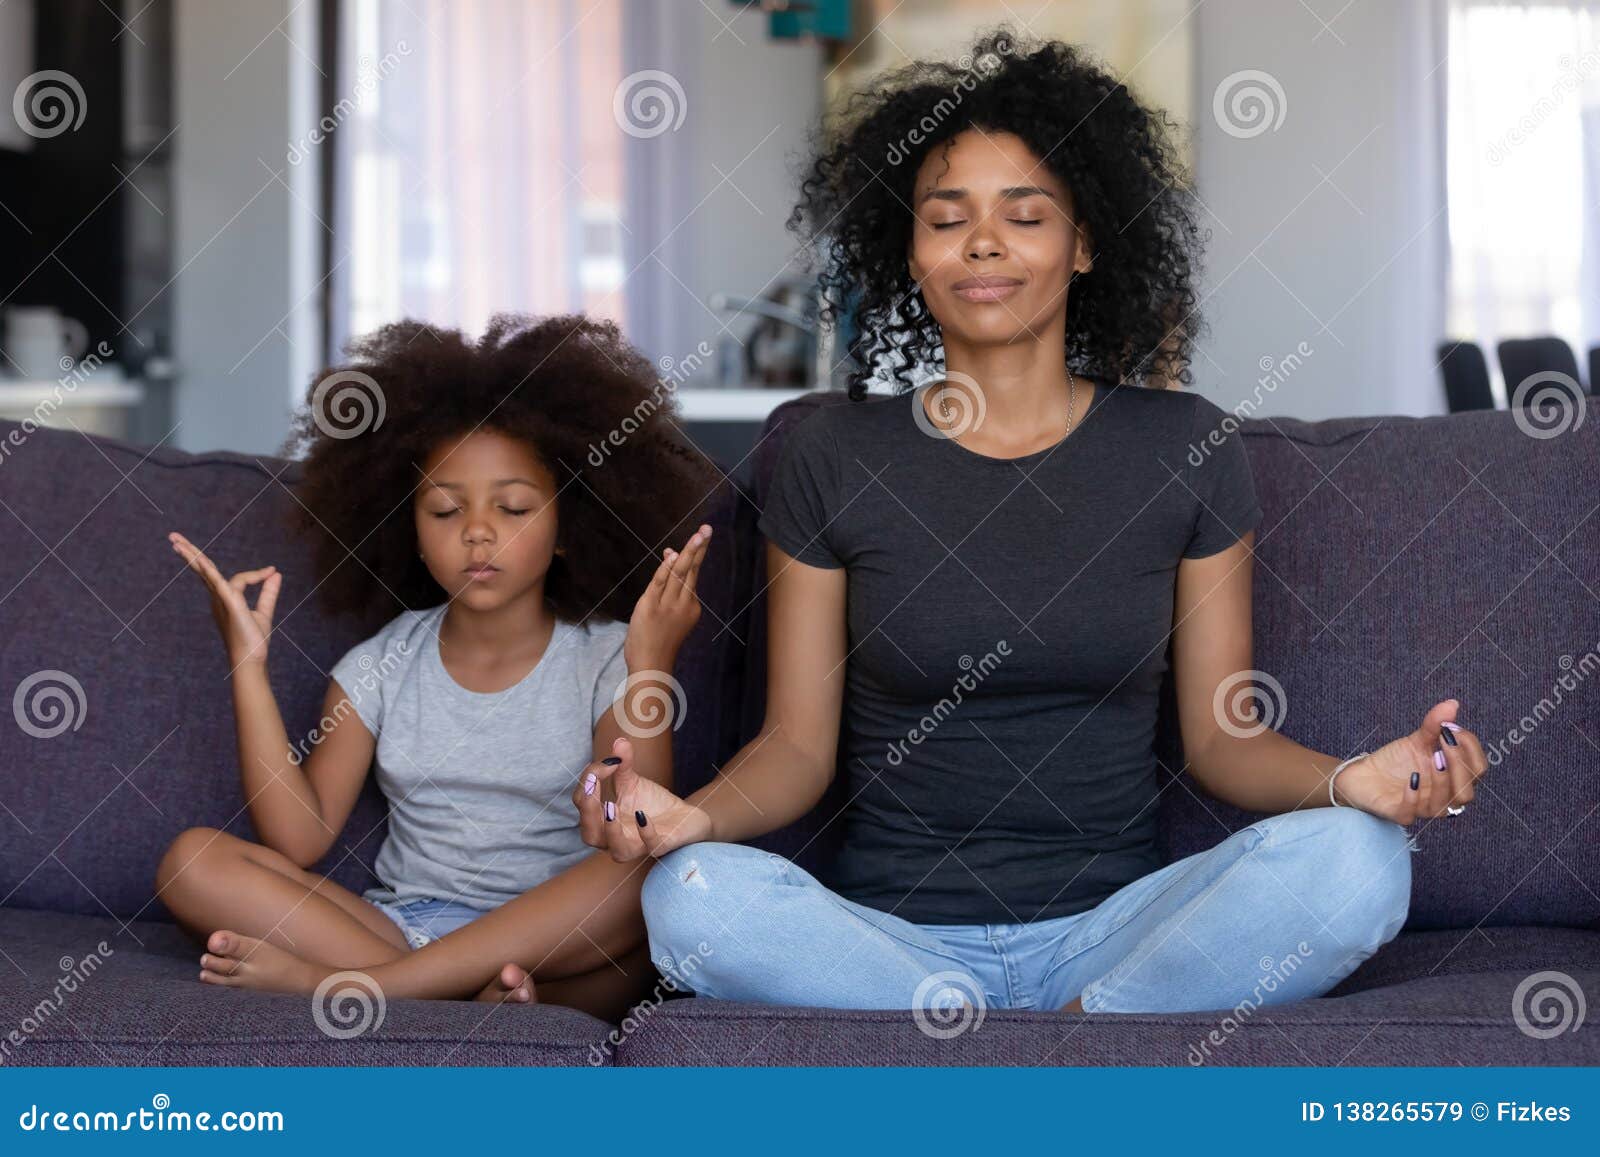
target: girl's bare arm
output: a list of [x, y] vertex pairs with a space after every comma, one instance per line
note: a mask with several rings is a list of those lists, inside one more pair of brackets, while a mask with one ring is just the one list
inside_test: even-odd
[[[344, 688], [332, 679], [324, 699], [323, 718], [331, 725], [310, 738], [310, 755], [298, 763], [268, 679], [266, 658], [273, 614], [282, 576], [272, 566], [224, 578], [208, 557], [180, 533], [168, 536], [175, 550], [206, 585], [211, 598], [212, 612], [227, 649], [231, 672], [241, 780], [249, 815], [260, 841], [305, 868], [323, 857], [348, 818], [371, 764], [376, 741], [354, 712]], [[260, 583], [262, 588], [254, 608], [246, 601], [247, 588]]]

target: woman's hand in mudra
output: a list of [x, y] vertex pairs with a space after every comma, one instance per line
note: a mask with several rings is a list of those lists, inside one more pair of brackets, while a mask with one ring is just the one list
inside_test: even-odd
[[634, 771], [632, 743], [626, 738], [615, 739], [611, 758], [588, 765], [572, 795], [579, 812], [581, 836], [587, 845], [608, 851], [617, 862], [628, 862], [647, 856], [660, 856], [681, 846], [711, 838], [711, 820], [705, 811], [674, 794], [671, 790]]
[[[1432, 707], [1417, 730], [1387, 744], [1344, 769], [1336, 778], [1335, 797], [1341, 802], [1406, 826], [1414, 820], [1444, 815], [1448, 807], [1462, 808], [1474, 798], [1474, 786], [1489, 764], [1477, 736], [1459, 726], [1452, 728], [1459, 703], [1451, 698]], [[1443, 737], [1447, 733], [1456, 741], [1453, 745]]]

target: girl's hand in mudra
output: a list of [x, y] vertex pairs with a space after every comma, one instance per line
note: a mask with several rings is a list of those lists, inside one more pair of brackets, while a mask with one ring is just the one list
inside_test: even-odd
[[[1448, 807], [1462, 808], [1474, 798], [1474, 784], [1489, 766], [1481, 744], [1473, 732], [1452, 725], [1460, 703], [1452, 698], [1432, 707], [1417, 730], [1387, 744], [1344, 769], [1336, 778], [1335, 796], [1340, 802], [1406, 826], [1417, 819], [1445, 815]], [[1454, 745], [1443, 737], [1447, 734], [1455, 740]]]
[[579, 814], [581, 836], [587, 845], [608, 851], [617, 862], [628, 862], [647, 856], [660, 856], [681, 846], [711, 838], [711, 819], [705, 812], [654, 781], [639, 775], [632, 766], [633, 748], [627, 737], [614, 740], [612, 757], [588, 765], [572, 795]]
[[[275, 606], [281, 587], [282, 575], [272, 566], [237, 573], [226, 579], [211, 560], [187, 538], [178, 532], [169, 532], [168, 539], [173, 549], [206, 586], [210, 598], [212, 614], [227, 650], [231, 666], [236, 670], [248, 664], [265, 665]], [[258, 584], [262, 587], [252, 608], [247, 598], [249, 588]]]

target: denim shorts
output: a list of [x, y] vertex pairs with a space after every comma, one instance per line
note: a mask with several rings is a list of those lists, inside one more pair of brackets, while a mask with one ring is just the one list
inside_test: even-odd
[[396, 923], [403, 933], [410, 947], [415, 950], [469, 923], [485, 913], [484, 909], [476, 908], [453, 900], [421, 898], [402, 901], [374, 899], [368, 895], [366, 899]]

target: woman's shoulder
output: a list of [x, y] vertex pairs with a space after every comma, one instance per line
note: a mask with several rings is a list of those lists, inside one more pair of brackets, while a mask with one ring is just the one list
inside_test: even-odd
[[814, 410], [797, 421], [792, 433], [813, 437], [823, 436], [835, 439], [878, 437], [897, 424], [912, 402], [914, 390], [896, 394], [870, 393], [859, 399], [851, 399], [842, 391], [824, 401], [819, 401]]
[[1126, 427], [1130, 435], [1145, 443], [1189, 443], [1195, 433], [1217, 425], [1223, 416], [1222, 408], [1204, 396], [1188, 388], [1163, 388], [1123, 383], [1101, 389], [1101, 400], [1123, 412], [1129, 421]]

